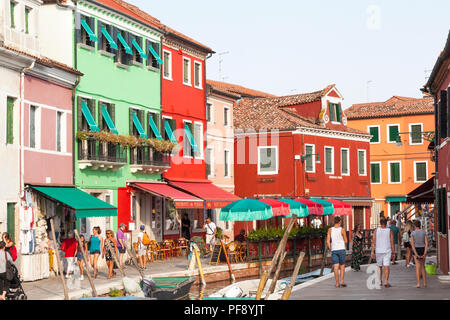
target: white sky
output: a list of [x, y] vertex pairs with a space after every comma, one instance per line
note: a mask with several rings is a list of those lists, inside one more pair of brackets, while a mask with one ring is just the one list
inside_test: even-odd
[[[183, 33], [212, 48], [217, 53], [207, 61], [207, 79], [220, 80], [279, 95], [286, 95], [320, 90], [334, 82], [344, 97], [344, 107], [368, 101], [384, 101], [394, 95], [421, 97], [420, 91], [445, 44], [450, 27], [450, 0], [401, 0], [389, 1], [343, 0], [339, 1], [325, 0], [308, 1], [302, 0], [230, 0], [226, 1], [208, 0], [127, 0], [174, 29]], [[222, 56], [222, 72], [219, 76], [219, 53], [230, 52]]]

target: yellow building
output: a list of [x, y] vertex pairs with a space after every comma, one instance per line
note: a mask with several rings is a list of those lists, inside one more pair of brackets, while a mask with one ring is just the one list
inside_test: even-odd
[[434, 134], [434, 110], [432, 98], [419, 99], [395, 96], [384, 102], [365, 103], [353, 105], [345, 111], [348, 121], [348, 126], [371, 133], [372, 135], [370, 150], [370, 168], [372, 196], [375, 200], [372, 213], [379, 217], [379, 213], [383, 210], [385, 216], [393, 217], [397, 210], [403, 211], [408, 206], [405, 202], [407, 194], [419, 186], [433, 176], [435, 165], [432, 159], [432, 155], [428, 150], [429, 140]]

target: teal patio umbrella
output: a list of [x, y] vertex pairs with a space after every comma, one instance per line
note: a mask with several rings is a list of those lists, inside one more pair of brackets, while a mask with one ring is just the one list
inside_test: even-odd
[[333, 204], [330, 202], [322, 199], [312, 198], [310, 200], [321, 204], [323, 207], [323, 214], [324, 216], [328, 215], [332, 215], [335, 211]]
[[289, 204], [290, 208], [290, 213], [289, 215], [284, 217], [285, 218], [292, 218], [293, 213], [294, 214], [299, 218], [304, 218], [308, 216], [309, 214], [308, 206], [305, 204], [294, 200], [282, 198], [277, 200]]

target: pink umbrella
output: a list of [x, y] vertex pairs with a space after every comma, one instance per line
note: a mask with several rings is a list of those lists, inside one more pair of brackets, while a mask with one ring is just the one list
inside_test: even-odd
[[307, 205], [308, 209], [309, 215], [316, 215], [318, 216], [323, 215], [323, 206], [319, 203], [307, 199], [301, 198], [297, 198], [293, 200], [303, 203], [303, 204]]
[[331, 215], [338, 216], [351, 216], [352, 214], [352, 209], [351, 205], [339, 200], [331, 199], [324, 199], [332, 203], [335, 210], [335, 212]]
[[272, 207], [273, 217], [286, 216], [290, 215], [290, 209], [289, 204], [273, 199], [258, 199], [258, 200], [271, 206]]

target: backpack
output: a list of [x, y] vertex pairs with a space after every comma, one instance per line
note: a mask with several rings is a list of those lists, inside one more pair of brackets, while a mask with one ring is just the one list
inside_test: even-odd
[[149, 245], [150, 243], [150, 239], [147, 233], [144, 232], [143, 235], [142, 244], [145, 245]]

